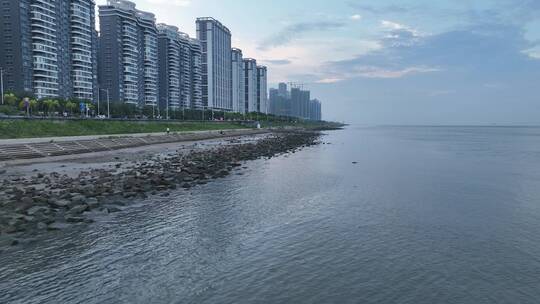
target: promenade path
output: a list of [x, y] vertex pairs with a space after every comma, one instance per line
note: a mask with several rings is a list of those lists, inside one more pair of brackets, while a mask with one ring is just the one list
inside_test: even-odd
[[263, 134], [271, 131], [267, 129], [234, 129], [232, 130], [222, 130], [178, 132], [168, 134], [164, 133], [154, 133], [115, 135], [84, 136], [74, 137], [37, 138], [23, 139], [14, 139], [0, 140], [0, 162], [21, 159], [31, 159], [67, 155], [79, 154], [122, 149], [149, 145], [220, 138], [250, 135]]

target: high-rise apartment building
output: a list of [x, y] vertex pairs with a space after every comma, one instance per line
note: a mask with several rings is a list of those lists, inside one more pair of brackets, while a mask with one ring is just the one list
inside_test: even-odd
[[210, 108], [227, 111], [232, 111], [233, 106], [232, 95], [232, 76], [231, 33], [228, 28], [215, 19], [207, 17], [197, 19], [196, 23], [197, 31], [197, 38], [201, 41], [202, 49], [202, 68], [203, 92], [202, 96], [204, 105]]
[[203, 85], [202, 70], [202, 49], [201, 42], [197, 39], [189, 38], [190, 50], [190, 63], [191, 71], [190, 75], [191, 79], [191, 86], [190, 90], [191, 94], [191, 108], [196, 109], [203, 109], [203, 100], [202, 89]]
[[268, 108], [267, 75], [267, 67], [263, 66], [257, 66], [257, 111], [261, 113], [268, 114]]
[[291, 88], [291, 102], [292, 116], [305, 119], [309, 119], [309, 115], [308, 111], [310, 99], [310, 91], [306, 91], [299, 88]]
[[256, 112], [258, 111], [257, 102], [257, 80], [258, 76], [257, 63], [255, 59], [249, 58], [243, 58], [244, 66], [244, 82], [245, 92], [244, 90], [245, 98], [245, 106], [247, 113]]
[[245, 106], [245, 92], [244, 77], [245, 79], [244, 70], [244, 66], [243, 55], [242, 50], [236, 48], [232, 48], [232, 70], [233, 74], [232, 79], [233, 91], [233, 112], [242, 113], [246, 113]]
[[159, 35], [158, 39], [159, 59], [159, 86], [160, 106], [163, 110], [167, 106], [172, 109], [187, 108], [201, 108], [202, 104], [201, 65], [201, 49], [199, 40], [190, 38], [187, 34], [180, 32], [177, 27], [164, 24], [158, 24]]
[[151, 13], [138, 11], [134, 2], [123, 0], [108, 0], [107, 5], [99, 6], [100, 30], [99, 73], [100, 89], [109, 91], [111, 100], [140, 106], [157, 104], [159, 83], [158, 76], [158, 32], [155, 23], [155, 16]]
[[278, 86], [278, 92], [279, 96], [286, 98], [290, 97], [290, 92], [289, 94], [288, 88], [286, 83], [279, 83]]
[[309, 102], [309, 114], [308, 116], [310, 120], [314, 120], [318, 121], [322, 120], [321, 109], [321, 103], [318, 99], [314, 99]]
[[0, 0], [0, 6], [2, 10], [0, 14], [0, 66], [4, 69], [5, 83], [5, 89], [21, 94], [32, 94], [39, 98], [75, 98], [83, 100], [93, 100], [95, 96], [96, 78], [96, 48], [95, 15], [94, 10], [95, 4], [93, 0], [59, 0], [55, 1], [35, 0]]
[[182, 67], [181, 62], [181, 55], [182, 51], [179, 41], [179, 32], [177, 27], [159, 23], [158, 28], [159, 33], [158, 38], [158, 44], [159, 54], [158, 58], [159, 84], [159, 104], [161, 109], [164, 109], [168, 107], [175, 108], [179, 108], [181, 105], [181, 90], [182, 86], [181, 79], [181, 71]]

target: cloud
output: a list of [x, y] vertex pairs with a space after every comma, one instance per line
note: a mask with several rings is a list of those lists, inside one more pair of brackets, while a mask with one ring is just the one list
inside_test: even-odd
[[378, 6], [359, 3], [358, 2], [360, 1], [349, 1], [349, 6], [354, 7], [352, 8], [368, 12], [373, 14], [394, 13], [404, 13], [409, 12], [413, 9], [412, 8], [400, 5], [388, 5]]
[[317, 22], [303, 22], [292, 24], [286, 27], [277, 33], [271, 36], [266, 39], [259, 45], [258, 49], [265, 50], [271, 48], [285, 45], [299, 38], [308, 33], [312, 32], [316, 32], [327, 31], [342, 28], [345, 24], [344, 22], [328, 21], [319, 21]]
[[410, 27], [406, 25], [391, 21], [385, 20], [381, 20], [381, 26], [385, 34], [382, 43], [388, 46], [396, 47], [399, 46], [410, 46], [418, 42], [421, 36], [424, 36], [419, 31]]
[[272, 59], [263, 60], [263, 62], [270, 64], [277, 65], [288, 65], [292, 63], [292, 61], [288, 59], [278, 59], [270, 60]]
[[315, 81], [316, 83], [323, 84], [331, 84], [339, 82], [345, 80], [344, 78], [325, 78]]
[[532, 58], [522, 51], [531, 46], [523, 37], [523, 32], [518, 27], [496, 24], [471, 27], [466, 29], [456, 30], [434, 35], [422, 35], [416, 34], [406, 26], [395, 22], [385, 22], [381, 24], [393, 33], [399, 32], [400, 34], [409, 33], [404, 39], [413, 39], [415, 43], [394, 43], [398, 37], [383, 37], [382, 48], [350, 59], [326, 62], [321, 69], [324, 73], [319, 79], [380, 78], [384, 79], [399, 78], [420, 74], [445, 72], [454, 73], [463, 73], [469, 77], [476, 75], [486, 78], [483, 83], [491, 83], [490, 78], [504, 77], [508, 74], [519, 74], [531, 69], [535, 66], [540, 69], [540, 61]]
[[151, 4], [161, 5], [165, 4], [170, 5], [184, 7], [190, 6], [191, 2], [190, 0], [147, 0], [145, 1]]
[[362, 16], [358, 14], [357, 14], [350, 16], [350, 19], [353, 20], [358, 21], [362, 19]]
[[382, 20], [381, 22], [381, 26], [386, 29], [393, 30], [401, 30], [408, 29], [408, 27], [399, 23], [386, 20]]

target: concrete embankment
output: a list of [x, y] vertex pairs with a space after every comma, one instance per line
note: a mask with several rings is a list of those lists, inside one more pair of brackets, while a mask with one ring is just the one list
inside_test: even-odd
[[15, 245], [51, 231], [69, 229], [75, 225], [83, 225], [93, 222], [93, 218], [115, 212], [119, 212], [127, 205], [135, 200], [142, 200], [150, 196], [168, 196], [181, 189], [190, 189], [197, 186], [242, 170], [242, 162], [263, 157], [271, 157], [281, 153], [293, 152], [300, 148], [316, 144], [320, 134], [316, 132], [285, 132], [263, 137], [255, 141], [245, 142], [240, 138], [230, 139], [228, 144], [219, 144], [206, 149], [199, 149], [192, 147], [188, 152], [174, 152], [167, 155], [160, 154], [134, 161], [118, 162], [113, 165], [78, 171], [74, 174], [60, 173], [60, 170], [47, 171], [33, 170], [30, 174], [5, 178], [0, 186], [0, 246]]
[[270, 132], [268, 129], [235, 129], [231, 130], [224, 130], [202, 131], [174, 133], [156, 133], [113, 136], [92, 136], [70, 137], [44, 138], [24, 139], [0, 140], [0, 162], [10, 161], [20, 159], [30, 159], [88, 153], [115, 150], [141, 146], [178, 142], [210, 139], [246, 135], [264, 134]]

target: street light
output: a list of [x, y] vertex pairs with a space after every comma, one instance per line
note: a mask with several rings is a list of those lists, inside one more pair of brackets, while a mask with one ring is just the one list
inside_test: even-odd
[[3, 76], [3, 68], [0, 67], [0, 90], [2, 105], [4, 105], [4, 93]]

